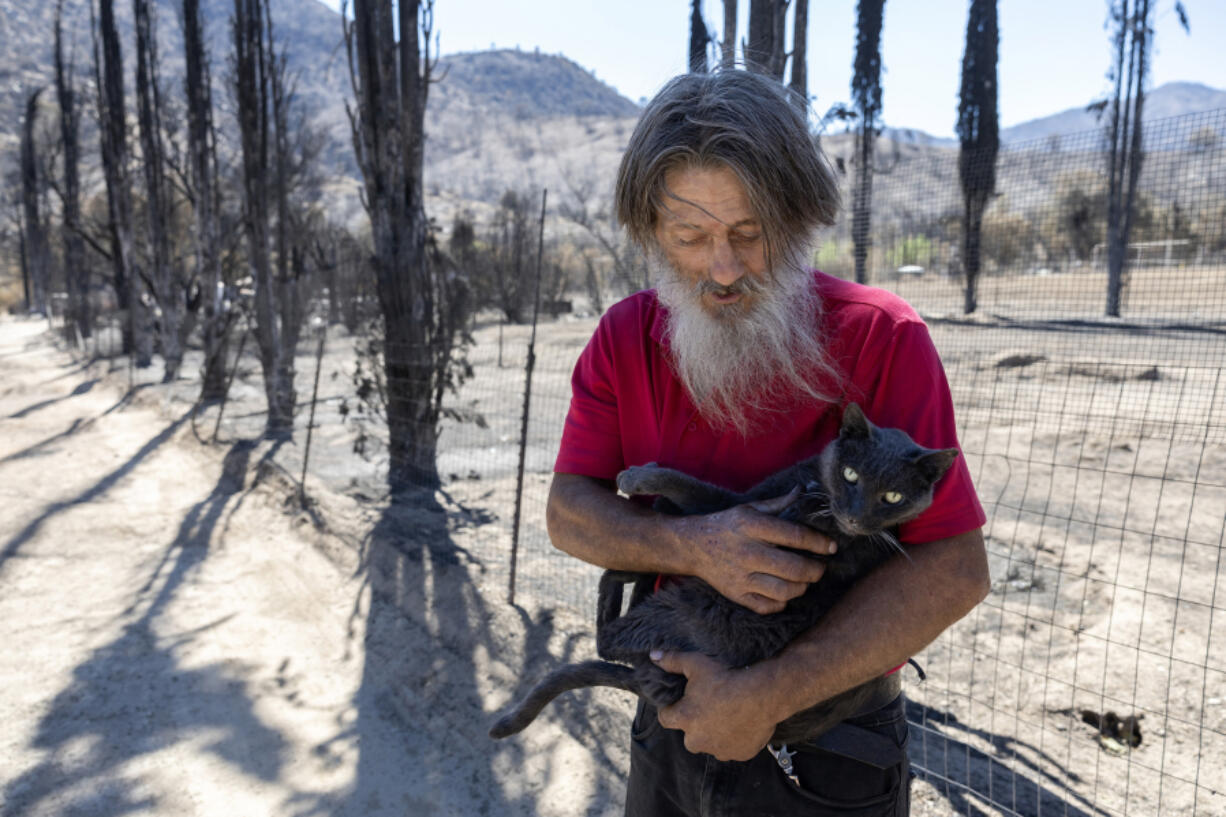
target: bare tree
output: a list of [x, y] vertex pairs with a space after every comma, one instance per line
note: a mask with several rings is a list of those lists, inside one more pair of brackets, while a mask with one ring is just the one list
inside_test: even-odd
[[767, 74], [782, 83], [787, 59], [785, 44], [786, 13], [789, 0], [750, 0], [748, 34], [745, 50], [745, 62], [750, 69]]
[[[1107, 231], [1108, 281], [1106, 303], [1106, 315], [1116, 317], [1120, 316], [1123, 297], [1127, 284], [1127, 248], [1133, 223], [1138, 181], [1144, 157], [1142, 146], [1142, 114], [1149, 69], [1149, 44], [1153, 31], [1150, 23], [1152, 8], [1151, 0], [1113, 0], [1110, 10], [1110, 20], [1114, 25], [1115, 56], [1111, 71], [1114, 87], [1110, 100], [1100, 104], [1099, 109], [1109, 107], [1107, 131], [1108, 147]], [[1188, 18], [1182, 2], [1175, 2], [1175, 10], [1185, 31], [1189, 30]]]
[[113, 285], [119, 309], [127, 315], [122, 327], [122, 350], [133, 356], [135, 365], [142, 368], [151, 364], [152, 342], [149, 316], [143, 297], [143, 281], [137, 271], [133, 251], [133, 208], [128, 163], [126, 108], [121, 47], [114, 16], [114, 0], [99, 0], [99, 16], [95, 19], [91, 1], [91, 27], [93, 35], [95, 79], [99, 125], [100, 153], [106, 185]]
[[853, 251], [856, 281], [864, 284], [867, 280], [867, 260], [871, 242], [870, 238], [874, 146], [880, 131], [878, 120], [881, 110], [881, 68], [880, 45], [884, 0], [859, 0], [857, 10], [857, 41], [851, 90], [852, 99], [858, 119], [856, 138], [852, 225]]
[[41, 206], [41, 191], [46, 182], [40, 176], [35, 134], [39, 98], [43, 89], [39, 87], [27, 97], [21, 144], [21, 163], [22, 197], [24, 209], [24, 229], [23, 236], [30, 293], [27, 305], [31, 312], [47, 315], [47, 300], [51, 261], [46, 222]]
[[65, 277], [68, 300], [65, 324], [66, 339], [74, 345], [77, 338], [89, 338], [92, 330], [92, 320], [89, 313], [88, 276], [80, 213], [79, 129], [73, 75], [73, 62], [65, 62], [63, 35], [63, 0], [57, 0], [54, 17], [54, 48], [55, 82], [60, 112], [63, 184], [61, 188]]
[[703, 19], [699, 0], [691, 0], [690, 32], [689, 45], [689, 71], [696, 73], [706, 73], [708, 69], [707, 62], [707, 46], [710, 41], [710, 37]]
[[723, 0], [724, 14], [724, 30], [721, 45], [721, 66], [726, 69], [730, 69], [734, 67], [736, 59], [737, 4], [739, 0]]
[[[596, 193], [597, 181], [591, 176], [581, 177], [580, 172], [569, 168], [562, 176], [568, 195], [559, 205], [558, 214], [584, 229], [612, 267], [614, 289], [625, 294], [650, 287], [649, 267], [641, 250], [618, 225], [609, 202], [598, 200]], [[589, 254], [584, 252], [584, 261], [587, 268], [589, 296], [597, 312], [602, 312], [603, 292], [606, 284]]]
[[279, 292], [273, 277], [269, 212], [274, 184], [275, 158], [270, 157], [271, 141], [276, 138], [274, 127], [272, 75], [276, 71], [267, 15], [262, 0], [236, 0], [233, 24], [236, 93], [243, 162], [243, 224], [246, 237], [248, 265], [255, 289], [256, 336], [259, 349], [268, 411], [265, 434], [271, 437], [284, 437], [292, 434], [295, 394], [293, 384], [293, 348], [289, 347], [283, 330]]
[[793, 36], [793, 48], [791, 58], [791, 73], [789, 87], [793, 103], [806, 115], [808, 107], [807, 64], [807, 23], [808, 0], [795, 0]]
[[292, 384], [294, 376], [294, 352], [299, 340], [305, 311], [306, 263], [308, 255], [308, 233], [306, 225], [312, 215], [299, 199], [298, 194], [318, 183], [311, 171], [323, 145], [323, 135], [308, 124], [305, 115], [300, 115], [295, 89], [297, 77], [289, 72], [288, 61], [284, 48], [277, 52], [272, 19], [266, 4], [265, 11], [267, 38], [270, 59], [268, 75], [273, 131], [273, 189], [276, 202], [277, 221], [274, 236], [276, 252], [276, 283], [280, 313], [280, 331], [282, 379]]
[[158, 64], [156, 30], [149, 0], [133, 0], [133, 16], [136, 35], [136, 88], [139, 130], [145, 182], [146, 218], [149, 252], [149, 284], [159, 308], [158, 333], [164, 363], [163, 382], [169, 382], [177, 377], [183, 354], [181, 326], [186, 307], [185, 292], [177, 266], [173, 262], [170, 240], [170, 192], [167, 188], [164, 145], [162, 137], [162, 107], [157, 69]]
[[537, 251], [534, 225], [535, 197], [532, 193], [507, 190], [500, 199], [487, 242], [490, 251], [493, 297], [509, 323], [521, 323], [525, 321], [525, 308], [529, 307], [534, 283], [532, 272], [536, 267], [535, 255]]
[[383, 363], [390, 456], [389, 483], [395, 493], [411, 485], [438, 485], [436, 454], [442, 396], [454, 379], [457, 324], [451, 302], [453, 292], [443, 271], [429, 261], [423, 195], [424, 111], [437, 60], [432, 58], [433, 0], [403, 0], [395, 5], [389, 0], [355, 0], [352, 23], [345, 23], [345, 37], [356, 106], [350, 113], [356, 157], [365, 181], [365, 203], [371, 224], [375, 270], [384, 331]]
[[203, 24], [199, 0], [182, 0], [185, 65], [184, 91], [187, 104], [187, 134], [190, 165], [190, 190], [195, 220], [194, 246], [197, 278], [200, 283], [203, 312], [202, 336], [205, 367], [202, 374], [201, 398], [205, 400], [219, 399], [225, 392], [226, 326], [229, 317], [224, 306], [219, 223], [220, 204], [211, 93], [210, 60], [205, 48]]
[[962, 259], [965, 278], [964, 312], [969, 315], [977, 308], [977, 282], [981, 265], [980, 238], [984, 211], [995, 190], [996, 160], [999, 147], [998, 96], [997, 88], [998, 34], [996, 0], [972, 0], [969, 11], [963, 60], [957, 130], [960, 140], [959, 175], [964, 205], [962, 223]]

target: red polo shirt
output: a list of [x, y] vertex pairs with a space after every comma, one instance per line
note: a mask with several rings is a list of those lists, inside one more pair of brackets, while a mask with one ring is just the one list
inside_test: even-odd
[[[953, 407], [944, 371], [924, 323], [909, 305], [894, 294], [815, 272], [813, 276], [823, 304], [822, 330], [829, 354], [845, 378], [840, 385], [827, 384], [827, 393], [843, 393], [839, 404], [812, 402], [784, 414], [773, 414], [749, 436], [714, 430], [700, 417], [668, 361], [665, 311], [652, 290], [636, 293], [608, 310], [576, 365], [572, 380], [572, 398], [554, 471], [612, 480], [626, 466], [656, 462], [736, 491], [745, 491], [771, 474], [817, 453], [838, 432], [843, 404], [856, 401], [874, 424], [905, 429], [918, 443], [932, 448], [957, 447]], [[935, 490], [933, 503], [923, 514], [900, 528], [901, 539], [912, 544], [946, 538], [982, 526], [986, 519], [973, 488], [965, 460], [959, 457]]]

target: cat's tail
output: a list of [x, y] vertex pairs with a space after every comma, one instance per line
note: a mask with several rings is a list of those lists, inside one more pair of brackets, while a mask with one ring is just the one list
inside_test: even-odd
[[559, 695], [570, 690], [598, 686], [608, 686], [639, 694], [638, 684], [632, 667], [605, 661], [593, 660], [563, 666], [554, 670], [533, 688], [526, 698], [516, 704], [504, 715], [498, 719], [489, 732], [491, 738], [500, 739], [520, 732], [536, 718], [546, 705]]

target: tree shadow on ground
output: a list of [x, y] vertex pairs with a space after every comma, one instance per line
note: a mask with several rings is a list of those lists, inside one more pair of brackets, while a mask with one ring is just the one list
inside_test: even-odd
[[144, 388], [148, 388], [150, 384], [141, 384], [127, 392], [114, 404], [100, 414], [90, 417], [75, 417], [67, 428], [32, 444], [23, 449], [6, 455], [0, 459], [0, 464], [36, 456], [47, 456], [55, 452], [54, 444], [90, 427], [99, 419], [116, 411], [128, 404], [136, 392]]
[[[183, 583], [208, 555], [210, 541], [233, 496], [242, 489], [242, 479], [253, 444], [248, 441], [232, 446], [219, 481], [209, 495], [188, 512], [151, 577], [119, 619], [124, 623], [115, 639], [93, 650], [87, 659], [73, 670], [72, 681], [53, 698], [31, 742], [47, 754], [44, 760], [0, 789], [0, 816], [15, 817], [54, 805], [55, 814], [108, 817], [145, 812], [160, 805], [132, 767], [133, 762], [183, 741], [201, 742], [201, 749], [249, 775], [265, 780], [276, 780], [284, 762], [285, 740], [278, 732], [264, 725], [254, 713], [242, 666], [231, 660], [186, 670], [178, 657], [198, 636], [228, 620], [226, 615], [193, 631], [168, 634], [159, 630], [157, 623]], [[113, 473], [88, 492], [95, 494], [117, 477]], [[144, 457], [140, 454], [124, 466], [129, 471]]]
[[[1068, 817], [1095, 817], [1109, 814], [1069, 788], [1068, 784], [1038, 765], [1032, 758], [1041, 758], [1046, 768], [1059, 768], [1058, 761], [1040, 749], [1013, 737], [997, 734], [962, 723], [954, 714], [908, 700], [906, 712], [911, 731], [908, 756], [919, 779], [926, 780], [950, 803], [953, 813], [970, 817], [986, 817], [995, 811], [990, 806], [999, 806], [1020, 817], [1059, 814]], [[957, 738], [958, 734], [992, 746], [994, 756]], [[1074, 773], [1067, 773], [1068, 780], [1076, 784], [1080, 780]]]
[[93, 386], [99, 382], [98, 377], [82, 382], [67, 394], [57, 397], [45, 399], [10, 414], [6, 419], [21, 419], [31, 414], [65, 400], [87, 393]]
[[52, 503], [15, 535], [0, 547], [0, 574], [7, 561], [17, 555], [22, 547], [34, 536], [45, 522], [54, 516], [74, 506], [94, 500], [110, 490], [119, 481], [133, 472], [139, 464], [171, 438], [178, 429], [188, 418], [189, 413], [185, 413], [151, 438], [127, 461], [106, 475], [92, 486], [72, 498]]
[[[448, 516], [463, 510], [444, 508], [435, 492], [424, 491], [401, 497], [384, 511], [364, 545], [363, 564], [372, 597], [367, 616], [362, 684], [355, 698], [356, 720], [328, 743], [352, 742], [358, 744], [357, 775], [352, 788], [342, 796], [303, 801], [295, 816], [374, 814], [376, 804], [396, 803], [396, 809], [377, 813], [531, 815], [542, 813], [541, 786], [525, 781], [506, 782], [524, 763], [525, 748], [513, 741], [495, 742], [487, 736], [492, 715], [484, 711], [484, 701], [501, 663], [518, 670], [522, 659], [534, 672], [547, 670], [548, 646], [556, 634], [552, 616], [544, 613], [535, 621], [521, 610], [525, 647], [504, 610], [496, 615], [478, 585], [485, 566], [452, 537]], [[390, 722], [399, 732], [391, 758], [366, 749], [375, 743], [366, 737], [387, 730]], [[607, 803], [613, 795], [597, 782], [594, 800]], [[591, 735], [590, 744], [600, 750], [608, 736]], [[329, 744], [318, 751], [333, 751]]]

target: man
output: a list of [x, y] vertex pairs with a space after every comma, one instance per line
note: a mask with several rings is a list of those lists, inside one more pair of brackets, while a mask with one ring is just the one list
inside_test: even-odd
[[[619, 219], [657, 266], [658, 289], [637, 294], [610, 308], [574, 369], [573, 394], [548, 503], [548, 528], [556, 547], [603, 568], [701, 577], [725, 596], [760, 613], [774, 612], [822, 576], [820, 563], [779, 547], [825, 554], [833, 547], [824, 536], [775, 518], [791, 496], [702, 516], [668, 517], [617, 496], [611, 480], [625, 467], [655, 461], [738, 491], [815, 452], [836, 435], [844, 405], [857, 401], [876, 425], [902, 427], [925, 447], [956, 446], [952, 406], [943, 370], [922, 320], [905, 303], [888, 293], [808, 271], [815, 230], [833, 223], [839, 203], [835, 179], [799, 116], [772, 81], [744, 71], [677, 77], [647, 106], [624, 155], [615, 192]], [[661, 667], [688, 676], [685, 697], [659, 712], [642, 704], [634, 720], [627, 815], [905, 814], [909, 801], [902, 696], [880, 701], [789, 756], [773, 754], [766, 745], [778, 721], [846, 689], [895, 670], [986, 596], [989, 584], [981, 527], [985, 520], [961, 457], [937, 486], [932, 507], [899, 531], [910, 558], [897, 557], [858, 583], [828, 616], [774, 658], [746, 668], [727, 668], [695, 653], [652, 656]]]

